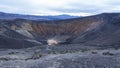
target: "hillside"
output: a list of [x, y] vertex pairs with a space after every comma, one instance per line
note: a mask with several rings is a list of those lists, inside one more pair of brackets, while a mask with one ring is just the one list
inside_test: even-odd
[[[65, 44], [82, 44], [92, 46], [99, 46], [104, 47], [102, 46], [115, 47], [119, 47], [120, 43], [120, 14], [118, 13], [104, 13], [102, 14], [91, 16], [79, 18], [70, 19], [66, 20], [50, 21], [41, 21], [31, 20], [21, 19], [5, 20], [1, 20], [0, 27], [0, 47], [15, 48], [19, 48], [23, 47], [22, 45], [24, 45], [24, 47], [26, 47], [40, 45], [40, 43], [42, 44], [46, 44], [48, 39], [54, 39], [54, 38], [60, 41]], [[20, 43], [17, 45], [15, 44]], [[2, 43], [5, 42], [7, 43]], [[17, 42], [14, 42], [15, 41]], [[12, 45], [9, 45], [10, 44]]]

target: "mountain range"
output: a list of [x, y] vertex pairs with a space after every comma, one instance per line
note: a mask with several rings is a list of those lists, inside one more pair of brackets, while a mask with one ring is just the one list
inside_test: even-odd
[[18, 14], [8, 13], [0, 12], [0, 19], [6, 19], [7, 20], [20, 18], [21, 19], [35, 20], [39, 20], [39, 21], [43, 20], [41, 21], [46, 20], [60, 20], [67, 19], [76, 18], [80, 16], [72, 16], [64, 14], [63, 15], [59, 15], [49, 16], [51, 15], [46, 16], [42, 16], [28, 15]]

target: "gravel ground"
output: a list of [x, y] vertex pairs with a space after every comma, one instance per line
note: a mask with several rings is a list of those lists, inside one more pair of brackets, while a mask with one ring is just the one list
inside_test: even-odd
[[[45, 50], [47, 49], [43, 46], [35, 47], [24, 49], [0, 49], [0, 68], [120, 68], [120, 49], [115, 49], [111, 48], [107, 49], [102, 49], [94, 47], [88, 48], [90, 47], [84, 46], [86, 47], [77, 48], [78, 45], [75, 46], [75, 49], [73, 48], [74, 49], [70, 50], [72, 48], [68, 47], [65, 52], [65, 50], [66, 45], [65, 47], [64, 45], [64, 47], [61, 45], [62, 46], [58, 46], [50, 48], [50, 50]], [[78, 49], [80, 50], [76, 50], [76, 49]], [[63, 48], [65, 49], [61, 49], [62, 48]], [[57, 50], [58, 49], [60, 50]]]

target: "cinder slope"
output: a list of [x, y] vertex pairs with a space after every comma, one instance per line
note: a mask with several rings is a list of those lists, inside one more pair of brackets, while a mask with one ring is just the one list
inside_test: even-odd
[[[64, 40], [63, 43], [68, 43], [75, 44], [73, 43], [82, 44], [80, 43], [87, 45], [104, 46], [119, 46], [120, 44], [120, 14], [118, 13], [105, 13], [101, 14], [87, 17], [72, 19], [56, 21], [44, 21], [26, 20], [22, 19], [8, 20], [1, 20], [1, 28], [0, 34], [2, 37], [6, 36], [10, 38], [25, 40], [32, 40], [43, 43], [43, 44], [46, 43], [47, 40], [51, 38], [55, 38], [59, 40], [60, 41]], [[38, 44], [37, 44], [35, 45], [40, 45]]]

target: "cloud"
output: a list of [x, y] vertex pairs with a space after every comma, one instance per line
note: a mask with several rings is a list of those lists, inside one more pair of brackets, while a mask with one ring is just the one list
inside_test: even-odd
[[13, 1], [9, 0], [1, 0], [0, 5], [0, 7], [1, 11], [5, 12], [16, 13], [26, 14], [39, 15], [56, 15], [63, 14], [78, 15], [84, 15], [84, 16], [96, 14], [104, 12], [120, 12], [120, 1], [118, 0], [11, 0]]

